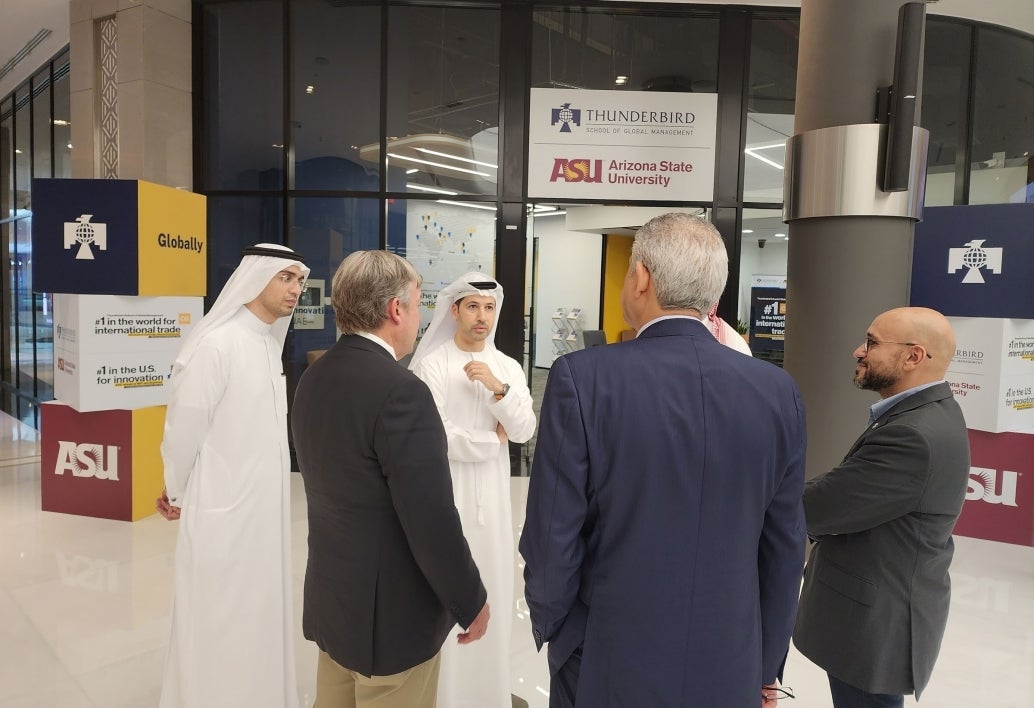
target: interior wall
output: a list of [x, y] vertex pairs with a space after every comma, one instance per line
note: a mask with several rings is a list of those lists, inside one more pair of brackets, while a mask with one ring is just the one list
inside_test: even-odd
[[564, 219], [559, 217], [540, 217], [534, 221], [533, 235], [538, 241], [538, 267], [535, 320], [534, 324], [535, 348], [534, 366], [549, 369], [556, 355], [552, 338], [554, 329], [552, 317], [558, 308], [569, 309], [581, 308], [580, 324], [583, 329], [597, 329], [600, 316], [600, 294], [602, 247], [603, 239], [602, 235], [566, 231]]
[[624, 318], [621, 305], [621, 294], [625, 278], [628, 272], [633, 240], [633, 236], [608, 235], [606, 241], [605, 283], [603, 297], [603, 327], [609, 344], [619, 341], [621, 331], [630, 328]]

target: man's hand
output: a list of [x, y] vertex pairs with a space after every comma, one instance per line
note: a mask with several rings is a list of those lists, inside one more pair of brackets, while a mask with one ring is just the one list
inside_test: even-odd
[[478, 640], [483, 637], [487, 629], [490, 613], [489, 604], [486, 602], [482, 609], [474, 620], [464, 633], [459, 634], [457, 638], [460, 644], [467, 644]]
[[167, 491], [163, 488], [162, 495], [156, 501], [155, 507], [162, 516], [168, 520], [176, 520], [180, 518], [181, 512], [181, 508], [177, 506], [172, 505], [169, 500], [167, 495]]
[[780, 695], [779, 691], [773, 690], [779, 687], [779, 682], [777, 681], [772, 684], [763, 686], [761, 692], [762, 696], [762, 700], [761, 704], [762, 708], [777, 708]]
[[491, 370], [485, 362], [477, 361], [470, 361], [464, 367], [464, 371], [470, 380], [480, 382], [490, 392], [494, 394], [502, 393], [503, 383], [496, 378]]

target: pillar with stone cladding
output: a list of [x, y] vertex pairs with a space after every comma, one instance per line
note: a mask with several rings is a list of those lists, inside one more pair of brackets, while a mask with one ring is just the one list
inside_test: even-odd
[[191, 189], [193, 172], [191, 0], [70, 0], [72, 176], [79, 178], [116, 178], [145, 180], [178, 188]]

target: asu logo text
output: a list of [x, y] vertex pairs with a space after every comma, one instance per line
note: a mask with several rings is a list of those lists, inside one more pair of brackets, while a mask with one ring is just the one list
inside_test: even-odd
[[66, 441], [60, 441], [54, 473], [61, 476], [67, 471], [76, 477], [96, 477], [97, 479], [118, 481], [117, 446], [104, 446], [97, 444], [78, 444]]
[[1001, 492], [996, 492], [998, 485], [998, 470], [994, 469], [978, 467], [971, 467], [967, 493], [965, 497], [966, 501], [981, 500], [991, 504], [1000, 504], [1006, 506], [1016, 507], [1018, 473], [1013, 471], [1002, 471], [1001, 476]]
[[603, 177], [602, 160], [575, 159], [571, 160], [556, 157], [549, 182], [556, 182], [561, 179], [566, 182], [571, 183], [583, 182], [588, 183], [602, 183]]

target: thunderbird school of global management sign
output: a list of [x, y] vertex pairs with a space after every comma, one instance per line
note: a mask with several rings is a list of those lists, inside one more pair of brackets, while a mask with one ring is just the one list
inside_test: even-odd
[[531, 116], [529, 132], [529, 198], [546, 198], [707, 201], [713, 200], [714, 160], [717, 106], [717, 94], [577, 90], [536, 88], [531, 90]]

